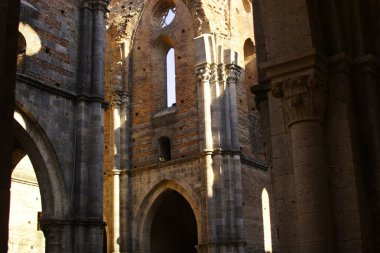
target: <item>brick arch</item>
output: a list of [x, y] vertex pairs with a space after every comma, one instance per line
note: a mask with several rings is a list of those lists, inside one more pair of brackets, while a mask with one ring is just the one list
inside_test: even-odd
[[14, 122], [15, 139], [30, 159], [34, 168], [39, 185], [41, 194], [43, 217], [44, 220], [58, 220], [63, 219], [68, 214], [69, 208], [69, 200], [57, 156], [48, 138], [36, 121], [34, 121], [19, 109], [16, 109], [15, 114], [16, 116]]
[[171, 180], [162, 180], [153, 187], [144, 198], [140, 204], [136, 215], [134, 221], [135, 225], [133, 235], [134, 235], [133, 250], [141, 252], [149, 252], [150, 246], [150, 242], [149, 238], [150, 234], [150, 230], [153, 220], [154, 215], [159, 205], [163, 199], [166, 193], [171, 191], [175, 191], [181, 195], [190, 205], [194, 214], [196, 220], [198, 237], [198, 242], [201, 242], [204, 237], [203, 236], [202, 218], [201, 213], [202, 212], [201, 205], [199, 200], [195, 194], [189, 186], [185, 186]]

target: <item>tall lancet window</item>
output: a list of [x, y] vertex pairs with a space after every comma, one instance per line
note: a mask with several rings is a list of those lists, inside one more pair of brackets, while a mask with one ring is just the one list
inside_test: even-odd
[[166, 83], [167, 99], [167, 107], [170, 107], [175, 105], [176, 101], [176, 92], [175, 71], [175, 52], [174, 48], [171, 48], [168, 52], [166, 56], [166, 71], [167, 71], [166, 75], [166, 79], [167, 85]]

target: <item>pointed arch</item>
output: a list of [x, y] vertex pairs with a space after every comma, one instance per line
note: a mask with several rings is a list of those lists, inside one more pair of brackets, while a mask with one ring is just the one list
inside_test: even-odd
[[58, 158], [51, 143], [46, 135], [36, 121], [34, 121], [18, 108], [16, 108], [14, 119], [15, 138], [18, 144], [23, 151], [28, 154], [33, 165], [40, 188], [43, 214], [43, 219], [63, 219], [68, 214], [69, 200], [67, 194], [66, 188], [60, 166], [58, 162]]
[[140, 204], [134, 220], [135, 225], [133, 235], [135, 236], [134, 241], [133, 250], [138, 251], [145, 252], [149, 252], [150, 246], [150, 229], [153, 221], [154, 215], [159, 205], [163, 201], [165, 194], [171, 191], [174, 191], [181, 195], [189, 204], [194, 214], [197, 226], [198, 239], [199, 243], [203, 237], [203, 230], [201, 216], [201, 210], [200, 201], [192, 191], [190, 187], [182, 185], [174, 181], [170, 180], [163, 180], [156, 184], [147, 194]]

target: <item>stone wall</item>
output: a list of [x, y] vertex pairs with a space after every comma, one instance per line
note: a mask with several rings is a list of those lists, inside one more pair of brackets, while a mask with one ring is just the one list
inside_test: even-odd
[[22, 1], [19, 30], [26, 40], [26, 54], [24, 62], [24, 68], [21, 72], [42, 82], [50, 86], [56, 87], [70, 91], [74, 90], [76, 86], [78, 63], [79, 29], [79, 5], [78, 1], [56, 1], [54, 5], [47, 1], [37, 1], [32, 0], [28, 1]]

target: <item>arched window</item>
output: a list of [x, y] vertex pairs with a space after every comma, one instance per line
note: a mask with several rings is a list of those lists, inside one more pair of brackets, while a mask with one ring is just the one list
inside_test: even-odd
[[264, 237], [264, 243], [265, 253], [272, 253], [272, 245], [271, 230], [270, 211], [270, 206], [269, 195], [266, 189], [264, 188], [262, 192], [262, 197], [261, 195], [262, 201], [262, 208]]
[[253, 41], [249, 38], [245, 41], [244, 46], [244, 57], [246, 64], [254, 54], [255, 52], [255, 47]]
[[167, 107], [170, 107], [175, 105], [176, 101], [176, 94], [175, 67], [175, 52], [174, 48], [171, 48], [168, 52], [166, 56], [166, 89], [167, 103]]
[[169, 161], [171, 160], [171, 142], [169, 138], [165, 136], [161, 137], [160, 137], [158, 141], [159, 143], [159, 160], [160, 162]]
[[173, 6], [172, 7], [166, 10], [165, 11], [162, 16], [160, 23], [160, 26], [163, 28], [171, 24], [173, 21], [175, 17], [176, 12], [176, 8]]

